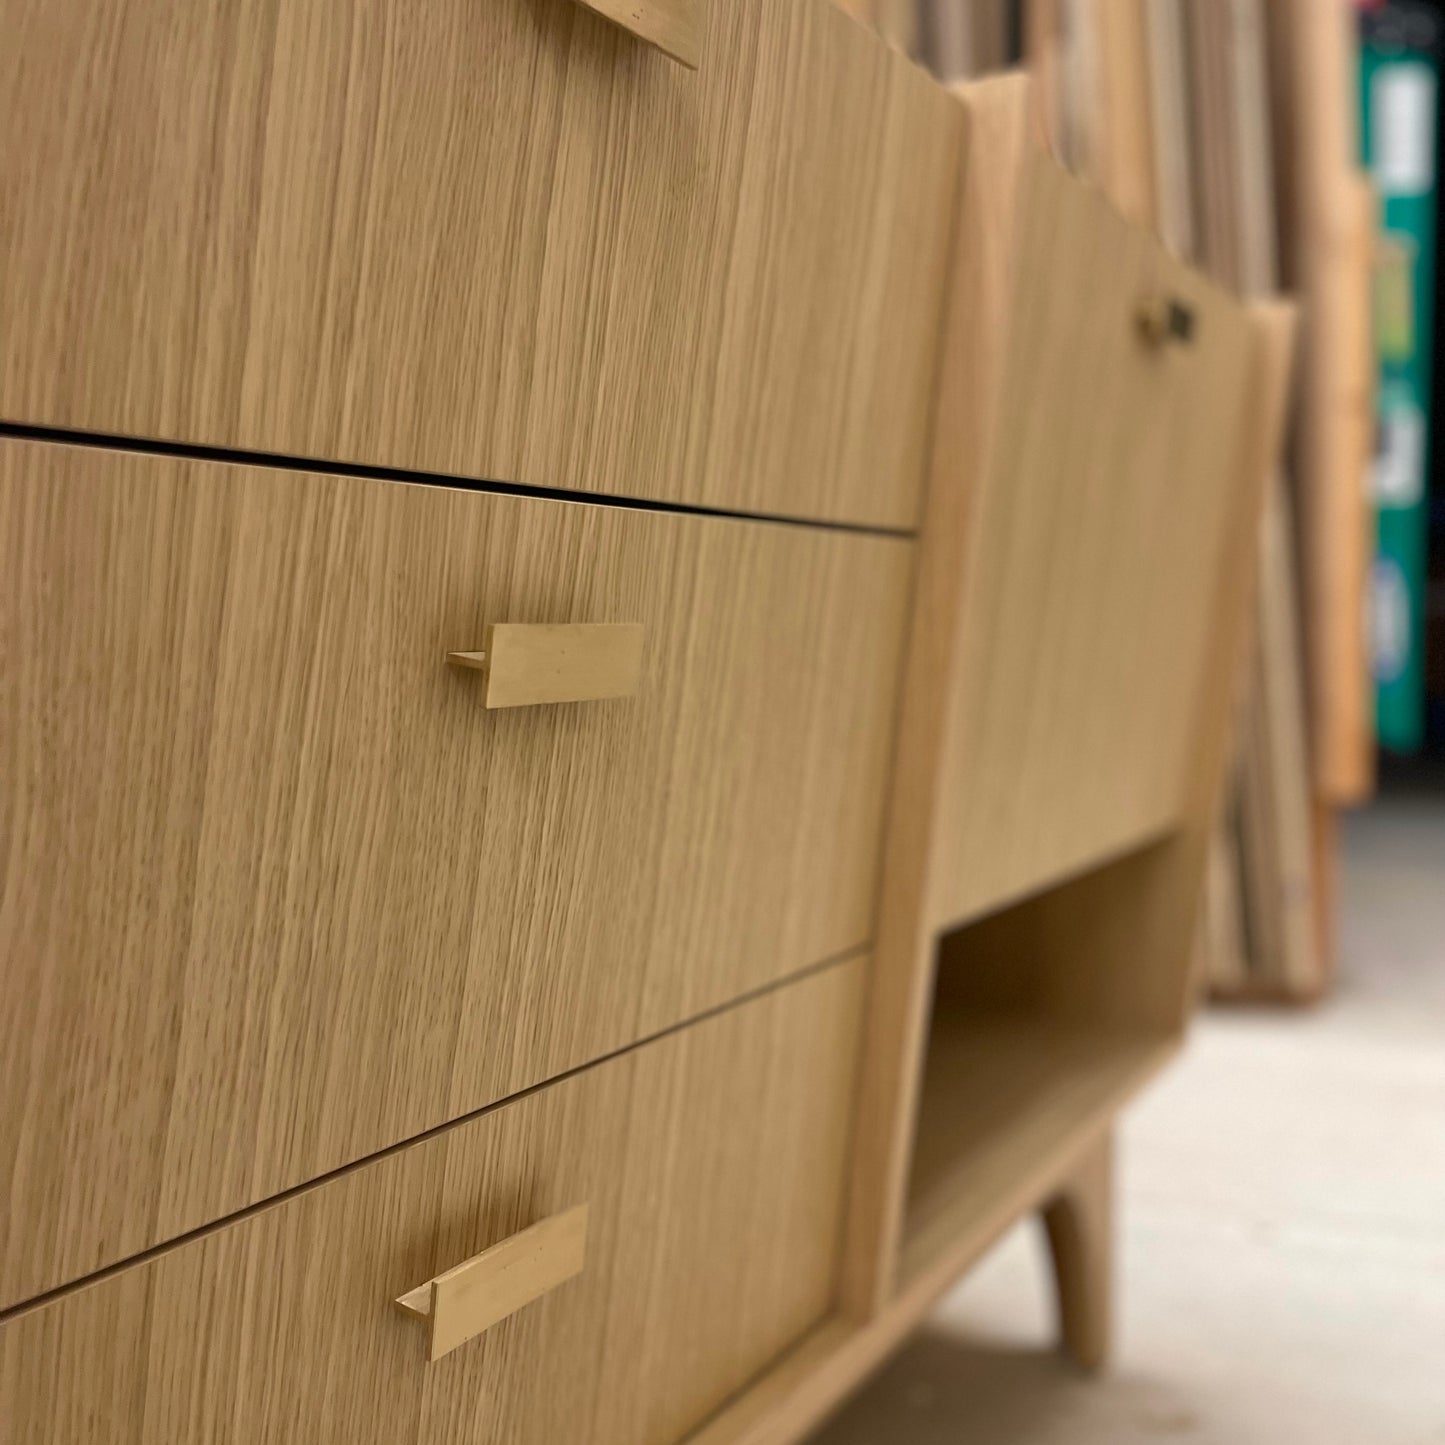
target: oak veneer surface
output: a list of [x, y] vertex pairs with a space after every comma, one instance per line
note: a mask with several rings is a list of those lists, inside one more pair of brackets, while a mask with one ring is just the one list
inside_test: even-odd
[[959, 144], [958, 110], [926, 76], [824, 0], [710, 0], [698, 72], [689, 71], [573, 0], [320, 0], [299, 6], [275, 0], [0, 0], [0, 122], [12, 141], [0, 156], [0, 419], [761, 512], [906, 527], [915, 523]]
[[[1238, 436], [1248, 422], [1254, 341], [1244, 309], [1165, 253], [1153, 238], [1126, 223], [1101, 194], [1031, 150], [1021, 179], [1009, 344], [994, 439], [973, 506], [950, 723], [939, 783], [948, 821], [939, 831], [931, 919], [946, 927], [1166, 829], [1181, 813], [1194, 743], [1193, 723], [1212, 635], [1215, 581], [1240, 514], [1245, 482], [1236, 476]], [[1195, 337], [1189, 345], [1151, 346], [1139, 333], [1139, 307], [1152, 297], [1178, 298], [1195, 313]]]
[[[487, 1104], [868, 940], [912, 550], [907, 542], [828, 530], [548, 501], [14, 441], [0, 443], [0, 928], [7, 968], [0, 1008], [0, 1307], [22, 1300]], [[648, 629], [640, 692], [630, 699], [487, 711], [480, 675], [446, 664], [494, 622], [640, 622]]]
[[[670, 1445], [826, 1313], [832, 1289], [863, 962], [855, 959], [621, 1056], [77, 1290], [0, 1325], [0, 1442], [9, 1445], [348, 1445], [371, 1441], [494, 1445], [560, 1441], [574, 1445]], [[425, 1329], [393, 1309], [392, 1297], [539, 1219], [584, 1202], [590, 1207], [584, 1272], [433, 1365], [427, 1362]]]

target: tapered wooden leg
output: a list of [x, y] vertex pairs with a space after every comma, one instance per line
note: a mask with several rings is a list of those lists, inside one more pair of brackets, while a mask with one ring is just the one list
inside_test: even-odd
[[1080, 1366], [1093, 1371], [1104, 1366], [1110, 1349], [1112, 1324], [1113, 1227], [1113, 1138], [1110, 1132], [1093, 1148], [1043, 1211], [1055, 1271], [1062, 1347]]

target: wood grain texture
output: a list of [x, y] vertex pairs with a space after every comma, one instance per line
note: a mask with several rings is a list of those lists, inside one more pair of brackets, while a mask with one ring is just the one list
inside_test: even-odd
[[832, 0], [838, 9], [863, 25], [876, 29], [875, 0]]
[[[995, 1009], [1016, 1009], [1059, 1022], [1169, 1038], [1182, 1033], [1193, 1005], [1191, 953], [1211, 835], [1221, 803], [1238, 680], [1258, 578], [1257, 527], [1266, 488], [1275, 470], [1283, 432], [1294, 331], [1293, 311], [1284, 305], [1250, 307], [1246, 376], [1254, 406], [1234, 438], [1228, 471], [1236, 515], [1206, 590], [1210, 623], [1187, 716], [1186, 767], [1180, 779], [1177, 817], [1159, 839], [1037, 894], [1019, 906], [992, 913], [949, 938], [940, 955], [939, 985], [981, 991], [977, 1000]], [[961, 953], [947, 969], [953, 947]]]
[[703, 11], [710, 0], [579, 0], [585, 5], [690, 68], [696, 69], [700, 61], [702, 43]]
[[[862, 966], [857, 959], [615, 1059], [0, 1324], [0, 1442], [8, 1445], [352, 1445], [359, 1440], [488, 1445], [497, 1441], [565, 1441], [583, 1445], [670, 1445], [826, 1313], [832, 1289]], [[401, 1288], [582, 1199], [590, 1202], [588, 1270], [438, 1363], [429, 1366], [417, 1330], [388, 1303]]]
[[916, 519], [958, 146], [957, 112], [926, 76], [822, 0], [716, 0], [706, 6], [705, 67], [692, 74], [572, 0], [439, 0], [405, 12], [381, 0], [230, 0], [190, 7], [159, 0], [0, 0], [0, 120], [14, 141], [0, 160], [0, 313], [5, 319], [0, 418], [758, 512], [910, 527]]
[[[978, 480], [951, 703], [950, 737], [939, 779], [950, 822], [940, 835], [931, 915], [939, 925], [962, 920], [1157, 832], [1179, 817], [1201, 672], [1214, 620], [1214, 577], [1241, 514], [1232, 466], [1248, 412], [1251, 339], [1244, 311], [1120, 218], [1102, 196], [1035, 154], [1026, 162], [996, 451]], [[1199, 318], [1193, 344], [1159, 351], [1142, 342], [1133, 321], [1141, 301], [1158, 294], [1182, 299]]]
[[[578, 1065], [869, 939], [911, 564], [910, 544], [876, 537], [7, 441], [0, 448], [0, 849], [0, 930], [10, 964], [0, 1017], [0, 1173], [5, 1215], [0, 1301], [10, 1305]], [[578, 707], [486, 711], [475, 680], [444, 661], [497, 616], [542, 623], [641, 618], [649, 629], [639, 696]]]

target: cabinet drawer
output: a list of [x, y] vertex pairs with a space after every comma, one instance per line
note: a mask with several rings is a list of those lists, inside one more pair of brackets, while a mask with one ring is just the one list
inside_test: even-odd
[[[1178, 821], [1197, 740], [1229, 541], [1245, 523], [1256, 341], [1243, 307], [1168, 254], [1154, 237], [1126, 222], [1097, 190], [1065, 174], [1050, 158], [1030, 150], [1019, 179], [1007, 345], [992, 452], [975, 483], [949, 736], [940, 781], [943, 810], [934, 916], [941, 925], [956, 922], [1155, 836]], [[1171, 307], [1181, 334], [1167, 333]]]
[[[9, 974], [0, 1007], [0, 1180], [8, 1186], [0, 1305], [14, 1303], [537, 1083], [868, 940], [911, 549], [904, 541], [823, 530], [12, 441], [0, 443], [0, 847], [0, 933]], [[488, 709], [488, 678], [447, 664], [448, 652], [480, 649], [492, 624], [640, 624], [643, 656], [634, 697]]]
[[0, 310], [5, 329], [0, 416], [9, 420], [759, 512], [907, 526], [915, 521], [961, 123], [957, 105], [924, 75], [825, 0], [708, 0], [700, 69], [680, 66], [573, 0], [433, 0], [409, 8], [376, 0], [210, 0], [0, 0], [0, 121], [17, 142], [0, 153]]
[[[356, 1445], [439, 1442], [466, 1445], [668, 1445], [826, 1313], [831, 1302], [862, 961], [853, 960], [636, 1050], [281, 1201], [0, 1324], [0, 1441], [5, 1445]], [[394, 1308], [391, 1300], [525, 1228], [585, 1205], [581, 1270], [506, 1317], [429, 1364], [426, 1328]]]

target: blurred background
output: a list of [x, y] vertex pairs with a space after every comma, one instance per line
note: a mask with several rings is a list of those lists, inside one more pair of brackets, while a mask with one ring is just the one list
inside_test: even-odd
[[1022, 1229], [948, 1300], [933, 1323], [821, 1437], [829, 1445], [992, 1441], [1445, 1442], [1445, 640], [1445, 453], [1435, 421], [1442, 382], [1432, 360], [1442, 320], [1436, 276], [1444, 0], [838, 0], [943, 80], [960, 82], [1020, 64], [1034, 74], [1039, 123], [1060, 159], [1234, 293], [1294, 298], [1303, 319], [1287, 466], [1274, 489], [1260, 542], [1255, 646], [1240, 688], [1231, 799], [1216, 842], [1197, 954], [1203, 1014], [1184, 1064], [1128, 1121], [1123, 1132], [1120, 1350], [1107, 1382], [1084, 1381], [1048, 1352], [1053, 1329], [1039, 1241]]

